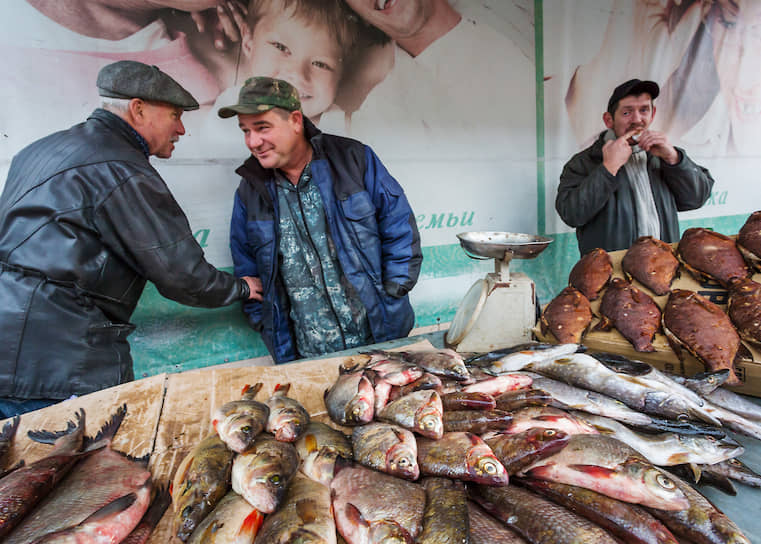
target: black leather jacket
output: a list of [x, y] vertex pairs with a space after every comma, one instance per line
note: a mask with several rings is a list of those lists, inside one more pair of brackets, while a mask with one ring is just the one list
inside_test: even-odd
[[[625, 168], [621, 168], [615, 177], [602, 165], [602, 149], [605, 133], [603, 131], [593, 144], [570, 159], [562, 171], [556, 202], [556, 209], [565, 223], [575, 228], [581, 255], [598, 247], [610, 251], [628, 249], [638, 237], [636, 211], [633, 194]], [[679, 240], [679, 229], [677, 212], [700, 208], [710, 196], [714, 181], [707, 169], [694, 163], [681, 148], [676, 148], [681, 158], [677, 164], [669, 165], [651, 154], [647, 155], [647, 167], [655, 204], [660, 222], [660, 239], [666, 242], [675, 242]]]
[[162, 295], [184, 304], [206, 307], [225, 306], [244, 297], [248, 290], [236, 277], [217, 270], [206, 261], [185, 216], [158, 172], [151, 166], [136, 131], [116, 115], [98, 108], [85, 122], [32, 143], [13, 158], [0, 203], [0, 397], [60, 399], [109, 387], [133, 379], [132, 362], [127, 337], [135, 327], [129, 321], [147, 280], [153, 281]]

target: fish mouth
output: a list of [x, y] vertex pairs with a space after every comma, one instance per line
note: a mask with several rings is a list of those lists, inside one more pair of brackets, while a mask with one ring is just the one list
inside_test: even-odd
[[377, 11], [383, 11], [391, 8], [396, 4], [397, 0], [376, 0], [374, 8]]

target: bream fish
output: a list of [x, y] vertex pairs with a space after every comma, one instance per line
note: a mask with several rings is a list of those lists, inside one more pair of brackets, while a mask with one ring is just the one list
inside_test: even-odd
[[420, 474], [417, 457], [418, 452], [415, 437], [411, 431], [389, 423], [375, 422], [366, 425], [355, 427], [352, 433], [352, 443], [355, 460], [365, 466], [402, 478], [410, 480], [416, 480]]
[[651, 236], [645, 236], [637, 239], [627, 251], [622, 261], [622, 268], [625, 278], [631, 282], [634, 278], [657, 295], [664, 295], [669, 292], [672, 282], [679, 274], [679, 262], [671, 246], [660, 240]]
[[418, 461], [421, 475], [439, 476], [497, 486], [508, 485], [508, 475], [504, 467], [484, 440], [472, 433], [460, 432], [445, 433], [441, 439], [434, 440], [423, 437], [418, 437]]
[[379, 420], [390, 422], [427, 437], [439, 440], [443, 434], [443, 408], [441, 399], [437, 392], [432, 390], [424, 390], [411, 393], [388, 404], [377, 416]]
[[560, 343], [579, 343], [588, 331], [593, 317], [590, 302], [579, 290], [569, 285], [561, 291], [545, 308], [540, 318], [540, 329], [544, 335], [551, 334]]
[[596, 248], [582, 256], [572, 269], [569, 275], [569, 284], [577, 289], [590, 301], [595, 300], [607, 285], [611, 277], [613, 271], [612, 262], [608, 253], [604, 250], [600, 248]]
[[570, 439], [570, 435], [563, 431], [555, 429], [534, 427], [516, 434], [494, 434], [484, 439], [510, 476], [514, 475], [527, 466], [562, 449]]
[[305, 431], [294, 444], [301, 460], [300, 470], [307, 476], [329, 487], [335, 473], [336, 464], [340, 459], [349, 460], [353, 459], [353, 450], [350, 438], [343, 433], [323, 423], [311, 420]]
[[426, 492], [426, 504], [424, 514], [422, 531], [416, 540], [416, 544], [467, 544], [469, 540], [469, 518], [467, 492], [463, 482], [444, 478], [428, 477], [423, 479], [422, 484]]
[[652, 345], [656, 332], [660, 329], [661, 321], [661, 311], [657, 305], [651, 297], [622, 278], [614, 278], [610, 283], [603, 296], [600, 308], [602, 318], [596, 327], [599, 330], [606, 331], [614, 327], [630, 342], [637, 352], [654, 352], [656, 348]]
[[233, 491], [229, 491], [217, 504], [198, 526], [188, 540], [188, 544], [252, 544], [264, 520], [264, 515], [254, 508], [242, 497]]
[[324, 402], [330, 417], [336, 424], [349, 426], [365, 424], [373, 420], [374, 414], [375, 395], [372, 383], [361, 371], [353, 371], [342, 366], [339, 369], [339, 375], [336, 381], [325, 393]]

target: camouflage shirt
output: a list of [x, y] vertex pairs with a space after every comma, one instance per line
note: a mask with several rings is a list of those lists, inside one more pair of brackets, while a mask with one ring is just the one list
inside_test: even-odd
[[294, 324], [298, 352], [301, 357], [310, 357], [372, 343], [372, 339], [366, 311], [357, 294], [342, 272], [335, 246], [329, 233], [322, 198], [318, 187], [311, 180], [311, 169], [308, 163], [295, 186], [280, 173], [275, 173], [280, 217], [279, 223], [280, 237], [279, 246], [280, 272], [291, 304], [290, 317]]

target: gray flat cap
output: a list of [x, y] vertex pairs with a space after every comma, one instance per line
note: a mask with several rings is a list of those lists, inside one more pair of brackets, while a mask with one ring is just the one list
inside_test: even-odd
[[100, 96], [125, 99], [137, 98], [168, 103], [186, 110], [195, 110], [199, 108], [199, 104], [191, 94], [172, 78], [155, 66], [150, 66], [136, 61], [122, 60], [104, 66], [99, 72], [96, 83]]

